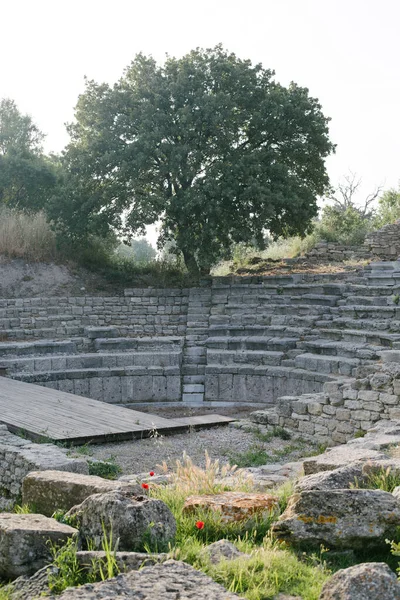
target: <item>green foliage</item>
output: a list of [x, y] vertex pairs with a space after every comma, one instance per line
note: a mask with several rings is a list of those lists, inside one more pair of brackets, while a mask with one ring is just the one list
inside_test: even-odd
[[231, 561], [223, 561], [216, 565], [210, 565], [204, 570], [216, 581], [232, 592], [243, 596], [249, 600], [262, 600], [276, 597], [280, 593], [300, 596], [305, 600], [318, 600], [323, 585], [331, 574], [324, 564], [315, 564], [302, 560], [294, 554], [287, 550], [283, 550], [273, 543], [266, 541], [263, 546], [255, 550], [248, 545], [241, 548], [245, 550], [253, 550], [252, 558], [246, 559], [241, 558]]
[[393, 302], [395, 305], [399, 305], [400, 299], [400, 295], [398, 294], [397, 294], [392, 297]]
[[263, 446], [259, 445], [255, 445], [244, 452], [230, 454], [229, 458], [231, 463], [236, 465], [240, 468], [255, 467], [264, 465], [271, 461], [271, 457], [265, 450]]
[[343, 210], [336, 206], [327, 206], [323, 209], [321, 221], [316, 225], [315, 232], [318, 237], [329, 242], [338, 242], [345, 245], [362, 245], [366, 235], [372, 229], [373, 225], [372, 221], [364, 217], [361, 211], [354, 206], [350, 206]]
[[3, 587], [0, 584], [0, 600], [13, 600], [14, 596], [13, 592], [13, 588], [12, 584], [9, 584]]
[[31, 506], [27, 504], [23, 504], [23, 505], [16, 504], [13, 508], [13, 512], [16, 514], [28, 514], [34, 512]]
[[88, 459], [89, 474], [98, 476], [107, 479], [115, 480], [121, 472], [121, 467], [116, 463], [114, 458], [111, 456], [109, 460], [103, 461], [89, 461]]
[[56, 159], [52, 157], [47, 157], [42, 154], [41, 143], [44, 136], [32, 121], [31, 117], [20, 113], [14, 101], [3, 98], [0, 102], [0, 203], [22, 209], [37, 210], [45, 206], [52, 195], [58, 179], [60, 166]]
[[128, 244], [121, 244], [116, 250], [116, 254], [120, 257], [129, 259], [136, 263], [142, 264], [146, 264], [150, 262], [155, 260], [156, 256], [156, 251], [146, 238], [140, 239], [134, 239]]
[[111, 229], [129, 234], [143, 233], [145, 226], [162, 219], [161, 243], [172, 239], [182, 252], [189, 270], [206, 272], [234, 242], [260, 240], [266, 228], [274, 235], [304, 234], [317, 213], [316, 197], [326, 190], [328, 182], [324, 160], [334, 149], [328, 137], [328, 123], [317, 100], [309, 96], [308, 90], [292, 83], [287, 89], [273, 80], [273, 72], [240, 59], [218, 46], [208, 50], [196, 49], [180, 59], [169, 57], [161, 67], [150, 57], [139, 54], [114, 86], [87, 81], [85, 93], [80, 96], [76, 109], [76, 122], [68, 127], [72, 139], [63, 158], [68, 174], [64, 187], [53, 207], [52, 215], [60, 227], [73, 239], [96, 233], [101, 236]]
[[69, 538], [65, 545], [59, 547], [51, 546], [53, 558], [53, 564], [58, 569], [56, 573], [49, 572], [49, 587], [52, 593], [58, 594], [68, 587], [73, 586], [79, 586], [88, 582], [88, 575], [79, 563], [77, 558], [78, 542], [76, 538]]
[[[68, 587], [73, 586], [78, 586], [88, 583], [102, 581], [117, 576], [120, 572], [116, 559], [116, 544], [114, 546], [112, 529], [108, 533], [104, 524], [103, 525], [102, 549], [106, 557], [93, 559], [89, 568], [80, 565], [77, 558], [77, 552], [79, 549], [79, 541], [75, 538], [69, 538], [65, 545], [59, 547], [52, 545], [51, 550], [53, 557], [53, 564], [57, 569], [56, 573], [49, 572], [49, 588], [54, 594], [59, 594]], [[89, 547], [93, 545], [89, 543]]]
[[379, 200], [378, 211], [377, 217], [375, 221], [375, 228], [380, 228], [388, 224], [393, 223], [400, 218], [400, 188], [396, 190], [392, 188], [384, 192]]

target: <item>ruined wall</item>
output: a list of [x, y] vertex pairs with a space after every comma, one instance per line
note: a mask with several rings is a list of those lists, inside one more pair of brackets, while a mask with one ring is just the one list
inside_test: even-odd
[[365, 240], [365, 246], [371, 253], [375, 257], [384, 260], [397, 260], [400, 254], [400, 219], [395, 222], [396, 223], [386, 225], [381, 229], [368, 234]]

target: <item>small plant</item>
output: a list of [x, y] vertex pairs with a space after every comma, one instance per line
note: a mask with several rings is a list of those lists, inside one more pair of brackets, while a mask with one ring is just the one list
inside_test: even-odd
[[110, 459], [103, 461], [87, 461], [89, 469], [89, 474], [101, 477], [107, 479], [116, 479], [117, 477], [122, 471], [121, 467], [117, 464], [114, 457], [110, 457]]
[[87, 582], [87, 574], [79, 563], [77, 558], [78, 542], [76, 538], [69, 538], [66, 544], [60, 547], [50, 545], [51, 552], [53, 556], [53, 563], [56, 568], [56, 572], [49, 572], [49, 587], [52, 593], [58, 594], [68, 587], [82, 585]]
[[393, 302], [395, 305], [399, 305], [400, 299], [400, 295], [398, 294], [397, 294], [392, 297]]
[[93, 455], [93, 451], [91, 447], [89, 442], [87, 442], [87, 443], [81, 446], [74, 448], [74, 453], [79, 455], [86, 456], [91, 456]]
[[33, 512], [32, 508], [30, 505], [26, 504], [21, 505], [17, 504], [13, 507], [13, 513], [18, 514], [29, 514]]
[[281, 287], [278, 287], [276, 291], [277, 295], [283, 295], [284, 291], [285, 290]]
[[373, 489], [378, 489], [392, 493], [394, 489], [400, 485], [400, 473], [392, 471], [390, 467], [386, 468], [382, 468], [375, 472], [369, 474], [362, 480], [360, 480], [356, 477], [353, 484], [351, 486], [352, 488]]
[[356, 431], [354, 435], [355, 438], [363, 438], [366, 434], [367, 432], [365, 430], [359, 429], [361, 430]]

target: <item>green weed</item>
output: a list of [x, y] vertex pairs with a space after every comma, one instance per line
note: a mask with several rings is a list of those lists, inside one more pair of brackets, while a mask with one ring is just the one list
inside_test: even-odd
[[114, 457], [110, 457], [107, 461], [88, 461], [89, 474], [112, 480], [117, 478], [117, 477], [122, 471], [121, 467], [117, 464]]

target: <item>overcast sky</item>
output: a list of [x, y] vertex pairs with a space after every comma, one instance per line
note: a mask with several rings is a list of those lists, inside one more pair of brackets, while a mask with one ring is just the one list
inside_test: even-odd
[[179, 57], [196, 47], [211, 47], [220, 42], [230, 51], [275, 70], [277, 79], [285, 85], [292, 81], [309, 88], [311, 94], [320, 99], [324, 114], [331, 117], [331, 139], [337, 146], [336, 155], [328, 160], [327, 166], [333, 185], [350, 169], [363, 178], [363, 195], [375, 186], [396, 187], [400, 178], [400, 60], [399, 42], [400, 0], [206, 0], [196, 3], [178, 0], [11, 0], [0, 0], [1, 35], [0, 96], [14, 98], [22, 112], [28, 112], [47, 135], [46, 150], [60, 152], [68, 140], [64, 124], [71, 120], [78, 95], [84, 90], [84, 76], [113, 84], [138, 51], [149, 54], [162, 61], [166, 53]]

